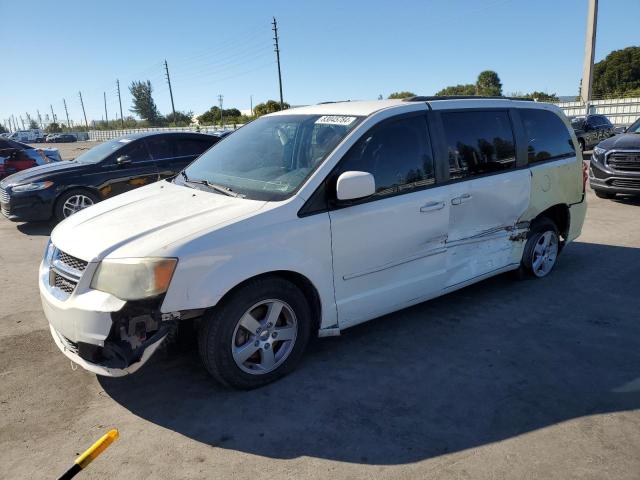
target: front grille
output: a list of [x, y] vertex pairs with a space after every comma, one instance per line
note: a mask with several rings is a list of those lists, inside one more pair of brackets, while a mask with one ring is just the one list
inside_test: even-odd
[[88, 262], [82, 260], [72, 256], [62, 251], [58, 250], [57, 259], [63, 264], [79, 272], [83, 272], [86, 269]]
[[0, 202], [4, 204], [8, 204], [10, 201], [10, 197], [8, 192], [4, 188], [0, 188]]
[[54, 275], [54, 286], [61, 290], [69, 295], [74, 292], [77, 282], [74, 282], [60, 275], [54, 271], [53, 275]]
[[610, 185], [625, 188], [640, 189], [640, 178], [638, 179], [614, 179], [610, 181]]
[[620, 171], [631, 171], [635, 172], [640, 171], [640, 152], [614, 152], [609, 155], [608, 159], [608, 164], [612, 169]]

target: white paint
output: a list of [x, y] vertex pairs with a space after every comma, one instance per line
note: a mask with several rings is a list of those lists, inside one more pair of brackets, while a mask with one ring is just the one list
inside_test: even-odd
[[[126, 303], [109, 294], [90, 289], [91, 277], [100, 261], [106, 258], [178, 257], [178, 264], [161, 307], [163, 313], [213, 307], [237, 284], [262, 273], [286, 270], [305, 276], [317, 290], [321, 306], [320, 335], [332, 335], [347, 327], [445, 293], [518, 266], [524, 242], [511, 240], [517, 223], [526, 224], [546, 208], [559, 203], [571, 206], [570, 241], [580, 233], [585, 211], [581, 183], [581, 156], [536, 166], [415, 191], [301, 217], [297, 213], [349, 149], [369, 128], [397, 114], [428, 111], [427, 103], [394, 101], [348, 102], [313, 106], [279, 112], [273, 115], [313, 114], [343, 117], [366, 116], [334, 150], [293, 197], [281, 202], [267, 202], [235, 198], [162, 182], [125, 193], [80, 212], [61, 223], [52, 233], [52, 242], [62, 251], [90, 262], [74, 293], [65, 299], [55, 295], [48, 285], [48, 266], [45, 258], [40, 269], [40, 288], [44, 311], [53, 330], [71, 340], [103, 345], [111, 326], [111, 313], [119, 311]], [[432, 109], [514, 107], [539, 108], [560, 112], [554, 105], [493, 99], [431, 101]], [[355, 198], [373, 193], [369, 172], [348, 172], [338, 181], [341, 198]], [[73, 358], [85, 368], [104, 375], [121, 375], [131, 370], [114, 371]], [[146, 350], [143, 361], [151, 355]]]

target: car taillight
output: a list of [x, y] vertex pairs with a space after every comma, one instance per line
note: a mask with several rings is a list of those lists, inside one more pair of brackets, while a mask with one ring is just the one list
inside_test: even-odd
[[583, 193], [587, 192], [586, 191], [586, 184], [588, 176], [589, 161], [583, 161], [582, 169], [582, 173]]

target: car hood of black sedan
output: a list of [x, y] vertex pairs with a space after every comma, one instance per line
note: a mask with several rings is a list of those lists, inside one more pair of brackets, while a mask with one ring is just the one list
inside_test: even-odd
[[640, 134], [634, 133], [624, 133], [609, 138], [601, 142], [598, 146], [606, 150], [640, 150]]
[[82, 171], [92, 164], [85, 164], [72, 161], [61, 161], [59, 162], [54, 162], [43, 165], [30, 168], [15, 173], [5, 178], [1, 183], [2, 187], [35, 182], [50, 180], [61, 174], [67, 174], [76, 171]]

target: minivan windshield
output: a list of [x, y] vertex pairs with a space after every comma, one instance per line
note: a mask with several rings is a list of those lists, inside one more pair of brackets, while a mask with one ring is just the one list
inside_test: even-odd
[[111, 140], [98, 145], [92, 148], [75, 158], [75, 162], [86, 163], [97, 163], [103, 160], [112, 153], [130, 143], [131, 139], [118, 139], [114, 140]]
[[248, 124], [222, 140], [186, 168], [183, 175], [178, 177], [176, 181], [208, 184], [226, 189], [247, 198], [261, 200], [282, 200], [294, 193], [328, 155], [360, 121], [362, 117], [343, 115], [315, 115], [289, 114], [260, 118]]
[[579, 117], [572, 117], [570, 118], [571, 124], [574, 129], [580, 129], [584, 127], [584, 125], [586, 118], [583, 116]]
[[626, 133], [640, 133], [640, 118], [637, 120], [631, 125], [627, 128]]

